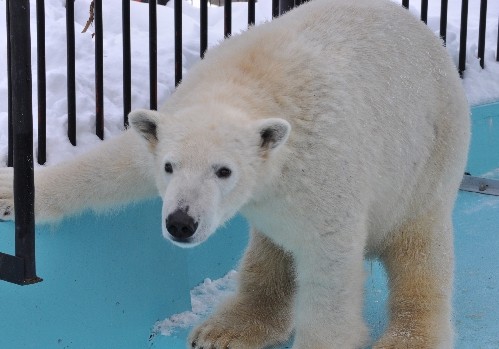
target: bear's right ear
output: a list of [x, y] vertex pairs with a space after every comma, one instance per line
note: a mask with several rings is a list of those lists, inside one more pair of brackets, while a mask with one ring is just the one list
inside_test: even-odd
[[161, 114], [156, 111], [152, 110], [139, 109], [131, 112], [128, 117], [131, 127], [150, 143], [150, 145], [154, 147], [158, 141], [157, 132], [157, 125]]
[[271, 118], [267, 119], [259, 120], [256, 123], [258, 133], [260, 137], [260, 152], [265, 156], [279, 148], [284, 144], [285, 144], [291, 131], [291, 126], [288, 121], [278, 118]]

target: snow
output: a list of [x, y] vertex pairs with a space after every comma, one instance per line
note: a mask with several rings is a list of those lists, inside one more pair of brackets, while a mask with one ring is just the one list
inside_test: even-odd
[[205, 279], [203, 283], [191, 290], [191, 297], [192, 311], [188, 311], [178, 314], [173, 315], [163, 321], [157, 323], [154, 328], [153, 333], [168, 336], [172, 335], [180, 329], [184, 329], [189, 328], [205, 319], [209, 315], [213, 312], [217, 305], [218, 305], [230, 295], [234, 293], [236, 288], [237, 272], [233, 270], [222, 278], [214, 281], [210, 279]]
[[[95, 136], [94, 43], [92, 38], [93, 26], [85, 34], [81, 32], [88, 18], [90, 0], [82, 0], [75, 2], [77, 116], [77, 147], [72, 147], [66, 137], [67, 123], [65, 17], [65, 0], [46, 0], [46, 33], [47, 105], [47, 165], [52, 165], [85, 151], [99, 143], [99, 139]], [[485, 62], [486, 68], [482, 70], [477, 59], [479, 0], [469, 0], [467, 68], [463, 81], [470, 103], [476, 105], [499, 100], [499, 63], [495, 62], [497, 39], [497, 23], [499, 11], [499, 2], [489, 2], [487, 28]], [[117, 0], [103, 1], [104, 27], [104, 85], [105, 137], [110, 138], [123, 131], [122, 93], [122, 54], [121, 15], [121, 1]], [[148, 59], [148, 5], [131, 1], [132, 62], [132, 108], [147, 108], [149, 104]], [[173, 1], [166, 6], [158, 6], [158, 89], [159, 103], [167, 99], [174, 90]], [[199, 12], [196, 1], [183, 1], [183, 67], [184, 73], [199, 60]], [[5, 166], [7, 154], [7, 94], [6, 55], [0, 55], [0, 135], [0, 166]], [[457, 65], [458, 58], [460, 15], [460, 0], [449, 0], [448, 31], [447, 47]], [[223, 37], [223, 8], [209, 6], [209, 46], [216, 45]], [[36, 73], [36, 52], [35, 1], [31, 1], [33, 88], [33, 115], [37, 116]], [[247, 17], [247, 7], [245, 3], [233, 3], [233, 34], [246, 29]], [[440, 1], [430, 1], [428, 26], [438, 35], [439, 25]], [[271, 19], [271, 0], [259, 0], [256, 6], [256, 23]], [[0, 47], [6, 47], [5, 0], [0, 0]], [[409, 9], [419, 18], [420, 2], [412, 0]], [[36, 152], [37, 141], [35, 136], [34, 147]]]

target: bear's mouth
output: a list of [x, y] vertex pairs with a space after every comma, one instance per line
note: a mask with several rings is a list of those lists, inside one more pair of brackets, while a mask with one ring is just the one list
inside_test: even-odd
[[193, 241], [194, 240], [193, 237], [183, 238], [181, 238], [173, 236], [170, 233], [170, 239], [175, 242], [181, 244], [191, 244]]

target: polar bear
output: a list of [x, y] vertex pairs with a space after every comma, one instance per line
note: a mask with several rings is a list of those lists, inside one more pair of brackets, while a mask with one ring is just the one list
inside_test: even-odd
[[[50, 221], [81, 210], [110, 207], [158, 194], [163, 198], [161, 226], [165, 237], [183, 248], [200, 244], [239, 210], [252, 225], [252, 237], [240, 268], [238, 292], [190, 334], [188, 346], [199, 349], [259, 349], [285, 341], [294, 332], [293, 349], [361, 348], [368, 343], [368, 333], [362, 317], [363, 258], [380, 258], [389, 276], [389, 325], [374, 348], [453, 348], [451, 305], [453, 274], [452, 209], [465, 165], [469, 140], [469, 108], [457, 73], [441, 42], [427, 27], [399, 6], [384, 0], [314, 0], [275, 20], [224, 41], [191, 70], [177, 90], [159, 111], [136, 110], [130, 114], [132, 129], [88, 153], [66, 163], [35, 172], [37, 221]], [[3, 168], [0, 174], [0, 218], [13, 219], [12, 172]]]

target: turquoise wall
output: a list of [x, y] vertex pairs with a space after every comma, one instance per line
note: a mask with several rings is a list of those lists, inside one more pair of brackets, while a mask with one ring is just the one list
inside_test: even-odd
[[[467, 171], [476, 176], [480, 176], [486, 173], [499, 168], [499, 102], [495, 103], [472, 108], [472, 139], [468, 161]], [[499, 173], [497, 173], [497, 179], [499, 179]]]
[[[190, 289], [207, 277], [218, 278], [236, 266], [247, 240], [247, 225], [242, 218], [236, 217], [205, 244], [192, 249], [184, 249], [174, 246], [161, 236], [161, 204], [158, 199], [133, 205], [116, 213], [99, 215], [88, 213], [65, 220], [56, 226], [38, 226], [36, 230], [37, 274], [45, 280], [37, 285], [19, 286], [0, 281], [0, 348], [16, 349], [75, 348], [103, 349], [120, 348], [145, 348], [153, 345], [147, 340], [156, 321], [164, 319], [170, 315], [190, 309]], [[10, 223], [0, 223], [0, 251], [10, 254], [14, 252], [14, 225]]]

